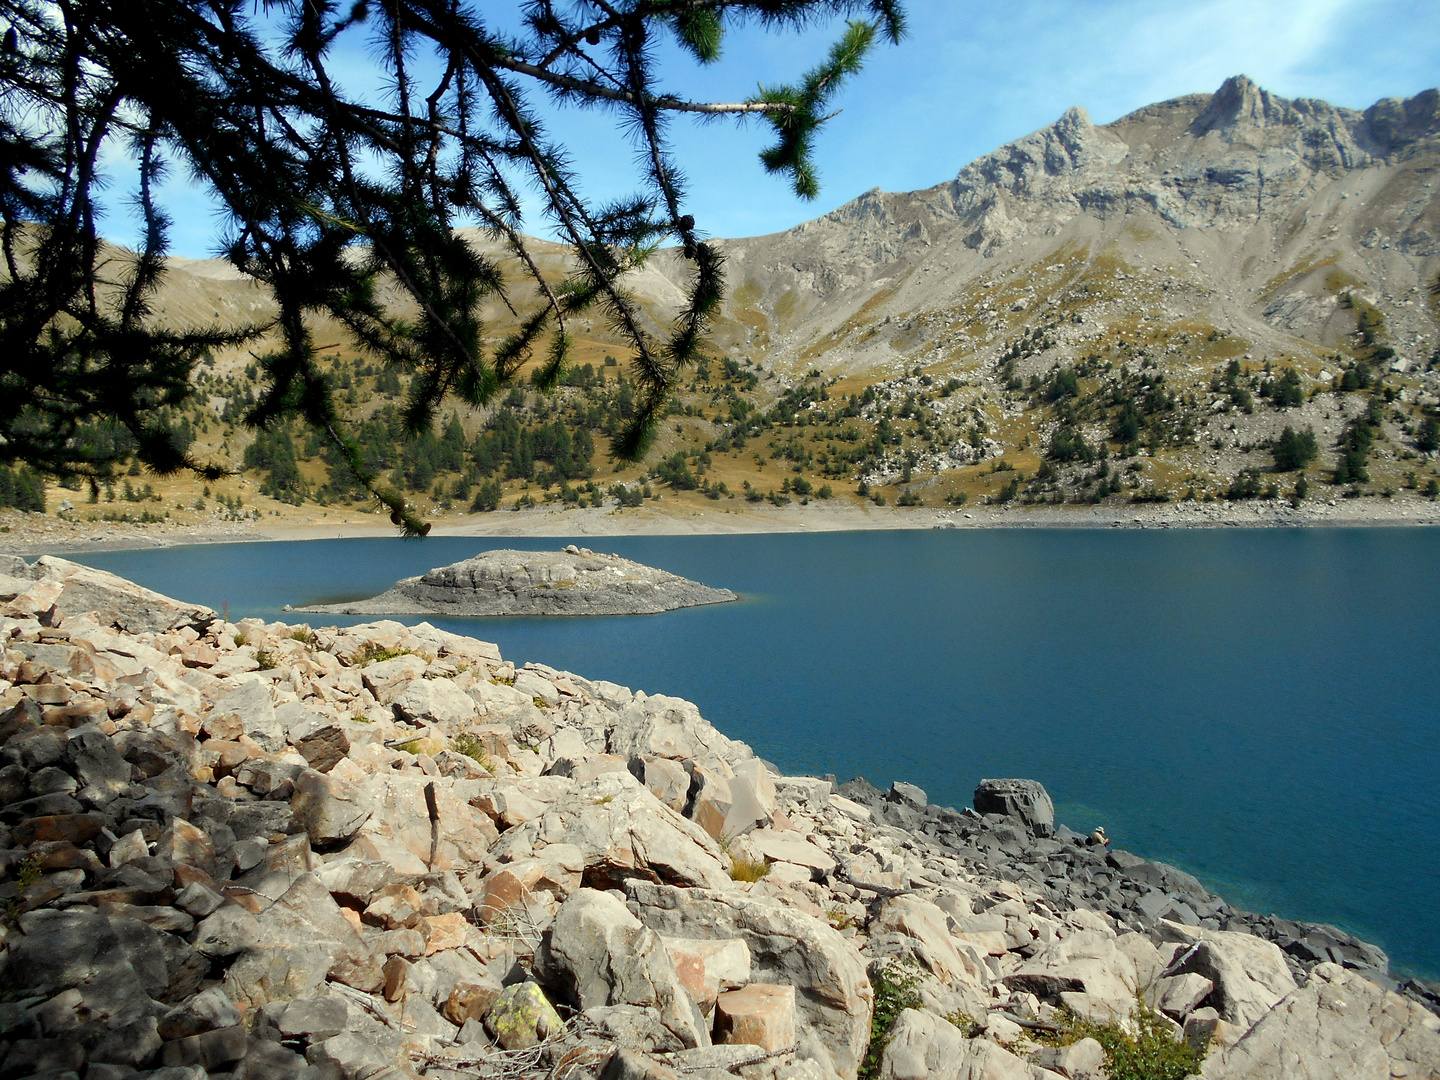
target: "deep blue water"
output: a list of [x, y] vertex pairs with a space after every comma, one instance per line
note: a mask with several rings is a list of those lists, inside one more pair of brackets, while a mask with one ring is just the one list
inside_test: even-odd
[[[576, 540], [744, 594], [744, 602], [654, 616], [577, 619], [432, 620], [444, 627], [499, 642], [505, 655], [691, 699], [711, 721], [787, 771], [917, 782], [937, 801], [963, 807], [983, 775], [1041, 779], [1056, 800], [1060, 820], [1084, 830], [1102, 822], [1118, 846], [1188, 869], [1234, 903], [1295, 918], [1336, 923], [1388, 948], [1398, 969], [1440, 976], [1440, 529], [1306, 529], [1239, 531], [917, 531], [745, 536], [594, 538]], [[254, 543], [87, 555], [81, 559], [170, 594], [242, 615], [282, 618], [281, 605], [373, 595], [403, 577], [497, 546], [556, 548], [565, 540], [443, 538]]]

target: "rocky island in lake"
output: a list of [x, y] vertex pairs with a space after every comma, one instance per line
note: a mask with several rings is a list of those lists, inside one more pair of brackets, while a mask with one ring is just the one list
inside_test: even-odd
[[682, 608], [729, 602], [738, 598], [731, 590], [715, 588], [611, 554], [606, 556], [571, 544], [559, 552], [495, 550], [400, 581], [384, 593], [366, 600], [293, 609], [298, 611], [354, 615], [433, 615], [466, 616], [543, 615], [556, 616], [651, 614]]

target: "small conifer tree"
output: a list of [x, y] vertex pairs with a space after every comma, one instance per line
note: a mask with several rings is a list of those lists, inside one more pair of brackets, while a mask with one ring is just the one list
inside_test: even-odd
[[[685, 181], [668, 148], [666, 125], [676, 115], [755, 117], [776, 136], [760, 161], [807, 199], [819, 191], [811, 150], [839, 89], [878, 39], [899, 40], [905, 25], [899, 0], [529, 0], [507, 4], [452, 0], [3, 0], [0, 11], [0, 257], [0, 461], [22, 461], [58, 475], [103, 478], [130, 454], [160, 474], [188, 467], [217, 478], [225, 470], [195, 459], [176, 429], [175, 410], [191, 397], [193, 365], [220, 348], [253, 341], [265, 387], [243, 420], [267, 431], [297, 417], [312, 426], [407, 534], [429, 529], [363, 455], [318, 361], [333, 326], [383, 371], [409, 375], [403, 422], [412, 434], [429, 429], [447, 397], [477, 407], [503, 394], [530, 358], [540, 359], [539, 387], [553, 386], [567, 362], [572, 317], [596, 308], [628, 344], [637, 397], [631, 419], [614, 437], [613, 451], [625, 460], [644, 456], [681, 370], [694, 364], [724, 288], [721, 255], [684, 208]], [[161, 182], [176, 170], [195, 178], [223, 209], [216, 249], [270, 293], [276, 315], [264, 325], [163, 327], [150, 309], [164, 274], [169, 225]], [[782, 30], [853, 16], [826, 59], [795, 82], [766, 86], [743, 102], [698, 102], [660, 83], [656, 52], [669, 39], [700, 66], [718, 62], [727, 29], [748, 20]], [[585, 197], [564, 145], [549, 134], [535, 98], [613, 115], [637, 162], [637, 193], [603, 206]], [[681, 312], [657, 336], [622, 281], [665, 242], [677, 243], [691, 271]], [[99, 228], [107, 161], [133, 167], [144, 240], [132, 257], [103, 244]], [[571, 273], [560, 282], [543, 277], [523, 229], [542, 225], [570, 246]], [[532, 290], [526, 295], [456, 230], [476, 224], [508, 249]], [[493, 343], [481, 310], [497, 300], [517, 313], [518, 330]], [[354, 58], [366, 54], [378, 70], [357, 74]], [[537, 202], [539, 222], [521, 215], [526, 200]]]

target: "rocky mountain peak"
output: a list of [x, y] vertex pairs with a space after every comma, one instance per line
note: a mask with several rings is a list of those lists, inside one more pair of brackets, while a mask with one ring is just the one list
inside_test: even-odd
[[1191, 126], [1191, 133], [1200, 137], [1215, 130], [1231, 141], [1237, 133], [1250, 129], [1265, 128], [1286, 123], [1292, 110], [1290, 101], [1271, 94], [1242, 74], [1228, 78], [1210, 98], [1207, 104]]
[[1366, 134], [1382, 153], [1387, 155], [1412, 149], [1423, 142], [1433, 143], [1440, 134], [1440, 90], [1428, 89], [1408, 99], [1389, 98], [1379, 101], [1366, 110], [1363, 121]]

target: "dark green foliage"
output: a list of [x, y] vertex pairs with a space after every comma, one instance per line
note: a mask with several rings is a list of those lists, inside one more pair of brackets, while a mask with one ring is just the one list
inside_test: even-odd
[[1147, 486], [1134, 491], [1131, 496], [1131, 501], [1138, 504], [1167, 503], [1171, 501], [1172, 497], [1171, 493], [1151, 486]]
[[[1343, 298], [1344, 303], [1356, 312], [1357, 332], [1365, 346], [1376, 346], [1379, 339], [1387, 333], [1384, 316], [1378, 308], [1352, 293], [1347, 293]], [[1394, 355], [1390, 349], [1390, 355]]]
[[626, 508], [635, 508], [642, 505], [644, 496], [639, 487], [629, 487], [619, 484], [614, 484], [610, 490], [610, 494], [616, 497], [620, 506]]
[[536, 425], [527, 424], [521, 415], [507, 405], [496, 411], [490, 419], [485, 432], [472, 443], [471, 452], [474, 467], [480, 475], [489, 476], [499, 471], [508, 479], [536, 479], [536, 461], [549, 461], [556, 479], [585, 479], [593, 474], [594, 439], [582, 425], [569, 426], [560, 418]]
[[1315, 460], [1318, 455], [1318, 445], [1313, 429], [1308, 427], [1297, 433], [1291, 426], [1287, 425], [1272, 447], [1276, 471], [1286, 472], [1302, 469]]
[[1420, 424], [1416, 435], [1415, 444], [1417, 448], [1427, 453], [1440, 449], [1440, 420], [1432, 416], [1428, 416]]
[[1272, 401], [1276, 408], [1298, 407], [1304, 403], [1303, 385], [1297, 372], [1292, 369], [1286, 369], [1278, 378], [1267, 382], [1261, 392]]
[[1067, 1045], [1088, 1038], [1096, 1040], [1104, 1050], [1106, 1075], [1112, 1080], [1181, 1080], [1198, 1072], [1203, 1056], [1182, 1039], [1176, 1038], [1172, 1022], [1142, 1003], [1138, 1003], [1133, 1018], [1135, 1030], [1133, 1035], [1117, 1021], [1098, 1023], [1067, 1012], [1063, 1014], [1060, 1033], [1041, 1037], [1052, 1045]]
[[1073, 368], [1063, 367], [1054, 370], [1046, 386], [1044, 395], [1047, 400], [1053, 402], [1068, 398], [1079, 397], [1080, 389], [1078, 378]]
[[870, 1041], [859, 1071], [860, 1080], [871, 1080], [878, 1075], [883, 1053], [899, 1015], [907, 1008], [918, 1009], [923, 1005], [918, 990], [920, 979], [920, 971], [897, 961], [886, 961], [872, 968], [869, 977], [874, 994]]
[[24, 464], [14, 468], [7, 466], [0, 467], [0, 506], [41, 513], [45, 513], [45, 496], [43, 479], [39, 473]]
[[1132, 444], [1139, 439], [1142, 428], [1142, 416], [1133, 404], [1125, 403], [1118, 412], [1111, 430], [1113, 437], [1123, 444]]
[[[138, 459], [160, 474], [191, 466], [217, 477], [222, 470], [191, 459], [170, 410], [193, 398], [192, 369], [217, 349], [269, 335], [255, 366], [264, 386], [238, 419], [268, 431], [293, 418], [310, 425], [405, 533], [427, 532], [341, 414], [313, 329], [322, 319], [379, 368], [381, 393], [394, 395], [405, 435], [420, 440], [448, 397], [474, 407], [495, 401], [529, 360], [538, 361], [537, 387], [549, 389], [567, 372], [572, 317], [593, 309], [628, 343], [635, 389], [627, 422], [612, 433], [612, 450], [626, 460], [645, 454], [682, 371], [694, 365], [723, 292], [722, 258], [684, 211], [684, 178], [670, 155], [665, 127], [672, 114], [758, 116], [778, 137], [760, 159], [808, 198], [819, 188], [810, 151], [837, 93], [879, 36], [897, 42], [905, 22], [898, 0], [620, 0], [614, 5], [523, 3], [517, 18], [474, 0], [396, 0], [382, 4], [277, 0], [254, 6], [223, 0], [7, 0], [7, 46], [0, 61], [0, 244], [5, 262], [0, 282], [0, 462], [24, 461], [55, 474], [108, 475], [116, 450], [85, 440], [83, 432], [106, 422], [126, 429]], [[168, 227], [162, 181], [175, 170], [196, 179], [223, 209], [215, 246], [270, 294], [277, 317], [264, 327], [159, 329], [149, 303], [163, 276]], [[807, 27], [822, 18], [857, 15], [825, 60], [793, 85], [765, 86], [749, 102], [695, 103], [661, 83], [656, 47], [673, 36], [699, 65], [717, 61], [726, 29], [753, 19], [774, 30]], [[638, 192], [606, 206], [584, 200], [565, 146], [548, 135], [534, 98], [610, 114], [637, 162]], [[620, 281], [665, 242], [675, 242], [690, 271], [685, 299], [670, 325], [654, 335]], [[116, 258], [97, 235], [104, 161], [118, 175], [136, 175], [132, 199], [145, 228], [138, 254]], [[559, 286], [541, 278], [525, 230], [549, 230], [570, 249], [574, 269]], [[506, 249], [523, 289], [455, 228], [473, 222]], [[519, 329], [497, 340], [481, 311], [500, 302], [518, 314]], [[404, 483], [417, 487], [435, 465], [425, 444], [400, 469]], [[392, 292], [412, 314], [395, 316]], [[536, 220], [521, 219], [528, 202], [537, 204]]]
[[1355, 364], [1344, 371], [1340, 380], [1337, 384], [1337, 389], [1341, 392], [1351, 392], [1369, 389], [1375, 384], [1374, 370], [1364, 362]]
[[1375, 441], [1382, 434], [1383, 406], [1378, 399], [1372, 398], [1366, 411], [1347, 424], [1338, 444], [1338, 460], [1332, 482], [1337, 485], [1369, 482], [1368, 460]]
[[500, 484], [497, 480], [488, 480], [480, 483], [476, 488], [475, 495], [470, 507], [472, 513], [493, 511], [498, 509], [503, 495], [503, 491]]
[[273, 430], [259, 430], [254, 441], [246, 448], [244, 459], [245, 466], [268, 474], [260, 487], [261, 493], [283, 501], [298, 505], [305, 495], [305, 485], [299, 470], [293, 441], [287, 429], [280, 427]]
[[1245, 500], [1261, 497], [1262, 489], [1259, 470], [1252, 468], [1242, 470], [1232, 481], [1225, 497], [1233, 500]]
[[699, 480], [689, 467], [684, 452], [680, 450], [670, 457], [661, 461], [656, 467], [655, 471], [657, 476], [677, 490], [696, 490], [699, 486]]
[[1079, 429], [1071, 425], [1066, 425], [1057, 430], [1051, 441], [1047, 455], [1051, 460], [1063, 462], [1081, 461], [1086, 462], [1093, 461], [1096, 455], [1094, 450], [1084, 438]]

